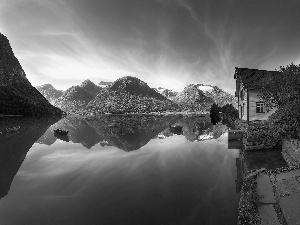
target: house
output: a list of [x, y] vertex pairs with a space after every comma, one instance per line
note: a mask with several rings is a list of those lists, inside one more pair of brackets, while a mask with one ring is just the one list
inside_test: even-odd
[[258, 120], [264, 120], [268, 118], [276, 109], [270, 109], [266, 108], [264, 102], [260, 101], [258, 94], [262, 84], [262, 81], [275, 73], [278, 73], [278, 71], [271, 71], [254, 69], [242, 68], [235, 67], [234, 79], [236, 79], [236, 88], [235, 97], [238, 97], [238, 102], [239, 118], [243, 120], [249, 121]]

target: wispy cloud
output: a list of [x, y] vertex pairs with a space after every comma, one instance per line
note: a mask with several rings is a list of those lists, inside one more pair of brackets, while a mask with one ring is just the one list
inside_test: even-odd
[[275, 0], [243, 2], [234, 0], [228, 1], [167, 0], [159, 1], [134, 0], [127, 2], [121, 0], [109, 1], [88, 0], [84, 2], [67, 0], [2, 0], [0, 4], [0, 29], [9, 39], [16, 55], [33, 85], [38, 85], [49, 82], [63, 90], [88, 78], [96, 82], [103, 80], [113, 80], [126, 75], [133, 75], [145, 81], [151, 86], [159, 85], [176, 89], [180, 91], [189, 83], [200, 83], [216, 85], [233, 94], [235, 86], [233, 75], [235, 66], [242, 67], [265, 69], [274, 69], [293, 61], [299, 61], [299, 41], [300, 33], [295, 28], [299, 17], [296, 9], [300, 6], [299, 1], [290, 0], [289, 4]]

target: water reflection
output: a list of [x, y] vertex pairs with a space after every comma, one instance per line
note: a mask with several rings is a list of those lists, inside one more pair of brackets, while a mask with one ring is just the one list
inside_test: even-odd
[[[32, 146], [39, 137], [46, 131], [49, 126], [59, 120], [59, 118], [47, 117], [49, 118], [22, 117], [2, 117], [0, 120], [0, 129], [2, 133], [0, 137], [0, 198], [2, 198], [7, 195], [14, 177], [18, 171], [21, 165], [25, 158], [27, 153]], [[18, 126], [22, 127], [16, 132], [8, 133], [5, 132], [6, 128], [13, 126]]]
[[170, 115], [168, 116], [154, 116], [142, 115], [138, 116], [124, 115], [122, 116], [110, 115], [98, 117], [83, 117], [69, 116], [62, 119], [58, 122], [50, 127], [47, 131], [36, 143], [43, 143], [49, 145], [53, 144], [55, 142], [56, 138], [63, 139], [63, 136], [55, 137], [52, 131], [58, 128], [69, 131], [69, 134], [65, 137], [73, 143], [81, 143], [85, 148], [89, 149], [99, 142], [101, 146], [114, 146], [125, 151], [129, 151], [136, 150], [147, 144], [150, 140], [154, 138], [171, 124], [175, 123], [181, 116]]
[[30, 224], [133, 224], [236, 224], [239, 195], [235, 194], [235, 156], [225, 148], [223, 144], [215, 140], [204, 142], [188, 142], [184, 136], [177, 135], [162, 140], [158, 139], [153, 139], [138, 151], [125, 152], [113, 147], [107, 147], [99, 151], [95, 149], [85, 151], [63, 142], [54, 143], [48, 151], [42, 150], [44, 145], [38, 145], [30, 151], [13, 183], [11, 190], [12, 195], [8, 198], [4, 198], [0, 203], [0, 223], [9, 224]]
[[[211, 125], [209, 117], [190, 116], [186, 117], [175, 115], [160, 116], [142, 115], [137, 116], [135, 115], [105, 115], [107, 116], [95, 117], [85, 117], [69, 116], [62, 119], [58, 122], [50, 127], [45, 133], [37, 142], [42, 144], [51, 145], [58, 139], [68, 142], [69, 141], [82, 144], [85, 148], [90, 149], [95, 145], [99, 143], [102, 146], [114, 146], [125, 151], [131, 151], [136, 150], [147, 144], [152, 139], [157, 138], [161, 139], [175, 135], [183, 135], [188, 141], [200, 141], [210, 139], [217, 139], [228, 130], [225, 124]], [[67, 136], [56, 135], [52, 132], [58, 128], [70, 131]]]
[[[235, 193], [239, 188], [240, 174], [237, 173], [239, 152], [237, 149], [228, 149], [226, 129], [222, 124], [212, 125], [207, 119], [198, 117], [164, 116], [110, 116], [97, 117], [66, 117], [57, 122], [40, 120], [23, 122], [19, 133], [9, 137], [0, 134], [0, 147], [9, 149], [2, 152], [0, 173], [1, 191], [1, 196], [5, 196], [11, 186], [9, 194], [0, 201], [0, 224], [120, 224], [236, 224], [239, 195]], [[55, 136], [53, 130], [58, 128], [70, 131], [65, 140]], [[19, 125], [21, 121], [10, 121], [3, 127]]]
[[210, 121], [209, 117], [190, 116], [188, 117], [184, 117], [180, 119], [174, 124], [172, 125], [167, 129], [160, 133], [159, 138], [164, 138], [169, 137], [175, 135], [181, 135], [185, 136], [186, 139], [192, 142], [195, 141], [201, 141], [211, 139], [217, 139], [227, 132], [228, 128], [224, 125], [220, 123], [213, 125]]
[[69, 142], [69, 136], [67, 135], [63, 135], [55, 133], [54, 134], [54, 135], [56, 138], [66, 142]]

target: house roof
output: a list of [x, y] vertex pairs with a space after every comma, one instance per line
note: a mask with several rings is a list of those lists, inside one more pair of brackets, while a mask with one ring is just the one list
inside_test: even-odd
[[253, 69], [245, 68], [241, 68], [235, 67], [235, 70], [234, 79], [239, 79], [240, 81], [246, 89], [253, 88], [260, 88], [264, 79], [271, 76], [275, 73], [280, 73], [277, 71], [272, 71]]

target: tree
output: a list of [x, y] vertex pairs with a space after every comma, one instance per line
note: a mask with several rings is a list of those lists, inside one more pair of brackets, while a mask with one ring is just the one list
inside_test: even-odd
[[284, 67], [280, 67], [280, 70], [276, 72], [270, 77], [266, 77], [262, 83], [262, 88], [259, 94], [261, 100], [265, 102], [266, 108], [272, 108], [276, 107], [277, 111], [268, 118], [269, 128], [275, 137], [280, 138], [286, 137], [289, 138], [295, 138], [298, 129], [300, 125], [300, 113], [299, 115], [300, 107], [300, 65], [295, 65], [292, 63]]
[[213, 103], [211, 107], [210, 112], [211, 121], [214, 125], [222, 120], [221, 119], [219, 112], [220, 114], [221, 109], [222, 108], [217, 105], [218, 104]]
[[295, 65], [292, 63], [285, 67], [281, 66], [279, 71], [277, 71], [271, 76], [264, 78], [262, 82], [262, 87], [260, 90], [259, 95], [260, 99], [264, 102], [267, 108], [273, 108], [275, 107], [279, 109], [284, 107], [291, 102], [295, 101], [300, 102], [300, 65]]
[[217, 104], [213, 103], [210, 109], [210, 113], [211, 115], [214, 114], [219, 114], [221, 110], [221, 106], [220, 108]]
[[231, 104], [228, 104], [224, 105], [221, 109], [222, 114], [223, 118], [224, 116], [234, 118], [232, 119], [237, 118], [239, 117], [239, 115], [238, 110]]

